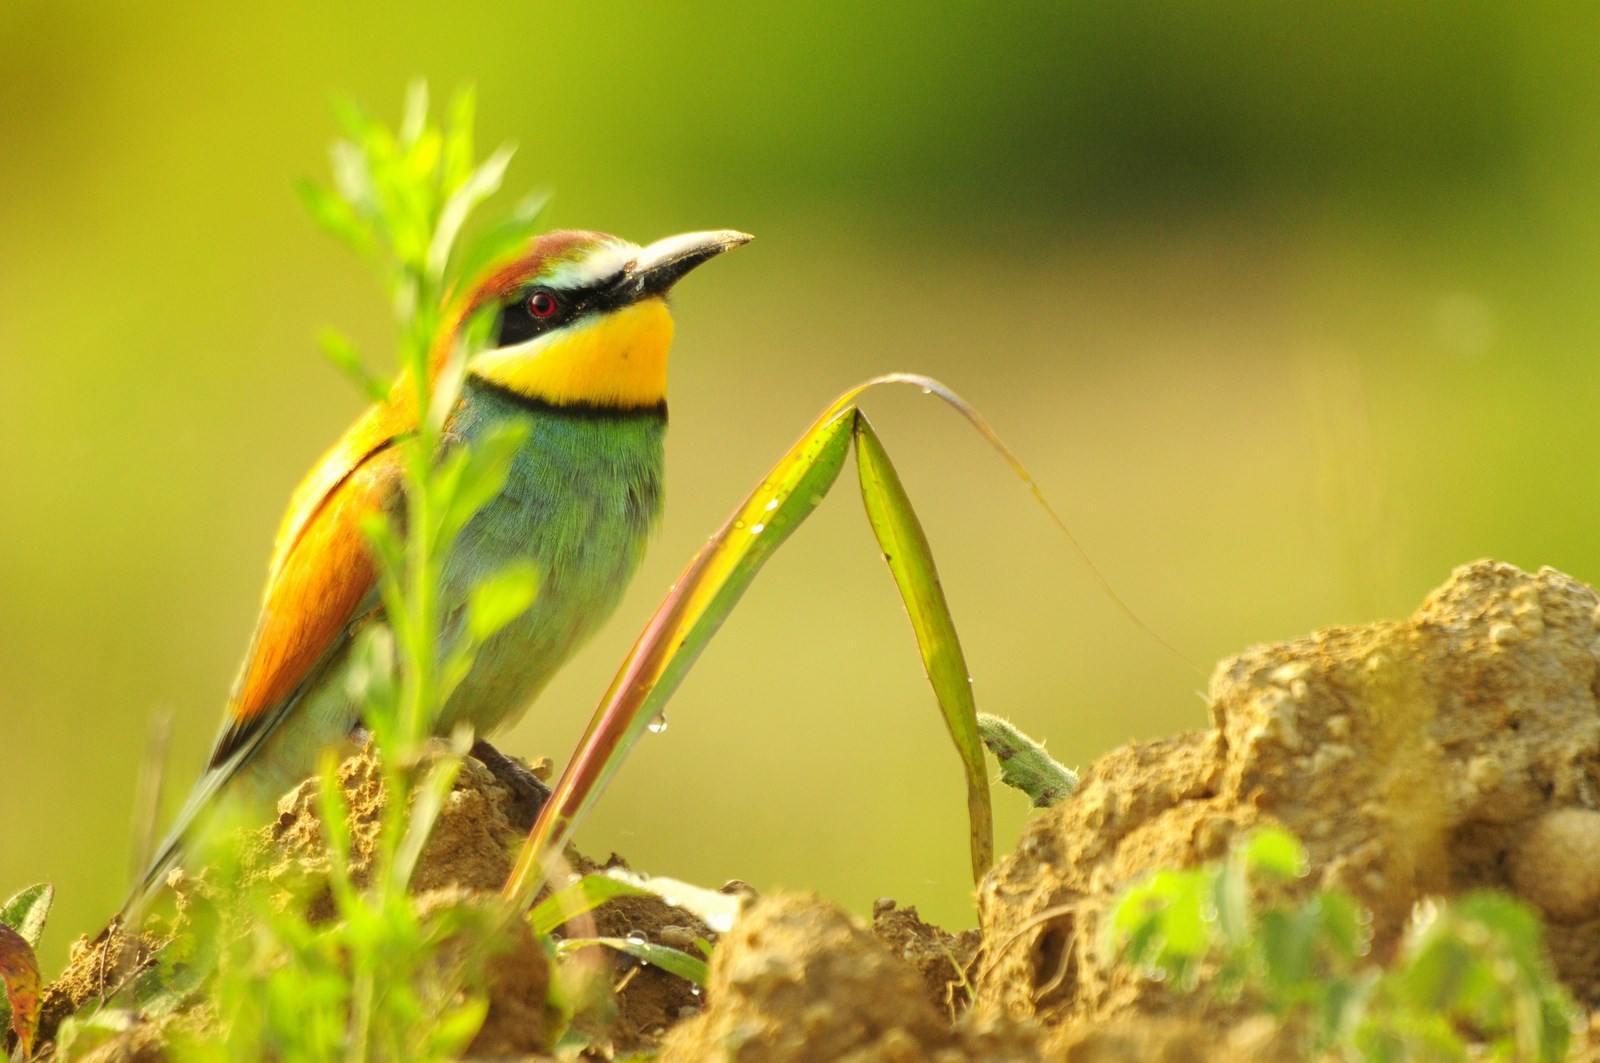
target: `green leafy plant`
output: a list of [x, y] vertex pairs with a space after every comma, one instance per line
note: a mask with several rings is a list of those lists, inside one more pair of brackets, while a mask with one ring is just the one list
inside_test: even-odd
[[[431, 722], [483, 642], [526, 609], [535, 594], [532, 572], [516, 567], [488, 576], [472, 594], [464, 635], [441, 655], [440, 574], [461, 528], [502, 487], [520, 436], [506, 431], [438, 461], [441, 426], [456, 397], [460, 371], [430, 374], [429, 362], [460, 283], [526, 241], [538, 223], [538, 202], [529, 201], [469, 244], [459, 239], [470, 212], [497, 190], [512, 152], [504, 147], [481, 163], [474, 161], [472, 93], [457, 96], [442, 127], [429, 121], [427, 92], [420, 84], [411, 90], [398, 131], [392, 132], [350, 103], [338, 108], [346, 137], [333, 147], [334, 189], [304, 184], [301, 194], [319, 223], [377, 265], [394, 309], [400, 342], [399, 381], [392, 385], [370, 373], [347, 339], [329, 332], [321, 342], [329, 358], [373, 397], [395, 389], [422, 414], [415, 432], [401, 440], [406, 472], [404, 536], [386, 516], [373, 517], [364, 528], [378, 562], [386, 625], [369, 631], [357, 647], [364, 721], [372, 734], [383, 776], [383, 815], [366, 881], [356, 881], [347, 802], [331, 754], [322, 764], [319, 808], [329, 854], [334, 919], [312, 925], [300, 906], [283, 907], [250, 884], [225, 841], [209, 852], [210, 895], [230, 897], [234, 911], [218, 914], [187, 935], [228, 937], [210, 998], [228, 1033], [188, 1039], [181, 1054], [194, 1059], [449, 1059], [460, 1054], [480, 1026], [487, 1006], [480, 980], [505, 915], [485, 908], [446, 908], [421, 915], [408, 896], [411, 877], [471, 740], [464, 730], [444, 750], [425, 746]], [[472, 320], [447, 358], [458, 368], [485, 337], [487, 320]], [[158, 979], [168, 997], [192, 958], [157, 966]], [[230, 934], [225, 927], [242, 916], [249, 932]]]
[[1225, 999], [1249, 999], [1277, 1015], [1308, 1057], [1324, 1052], [1349, 1060], [1381, 1061], [1492, 1059], [1554, 1061], [1564, 1059], [1572, 1035], [1573, 1005], [1543, 959], [1539, 921], [1523, 906], [1504, 894], [1480, 893], [1422, 906], [1404, 935], [1392, 964], [1384, 969], [1369, 960], [1369, 915], [1346, 893], [1321, 889], [1297, 905], [1256, 907], [1254, 886], [1303, 876], [1307, 858], [1297, 839], [1280, 829], [1256, 831], [1221, 862], [1190, 870], [1162, 870], [1145, 877], [1120, 894], [1103, 925], [1102, 949], [1187, 993], [1201, 987]]

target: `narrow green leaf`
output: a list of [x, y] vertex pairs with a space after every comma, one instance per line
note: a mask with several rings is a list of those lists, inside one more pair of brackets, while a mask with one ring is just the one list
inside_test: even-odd
[[337, 193], [358, 219], [368, 224], [382, 219], [377, 189], [368, 159], [355, 145], [347, 141], [337, 141], [330, 147], [330, 162]]
[[669, 905], [692, 913], [711, 929], [719, 933], [725, 933], [731, 930], [748, 902], [748, 896], [721, 892], [666, 876], [641, 874], [625, 868], [610, 868], [604, 873], [609, 877], [632, 885], [660, 898]]
[[991, 799], [970, 676], [926, 537], [891, 461], [864, 414], [857, 414], [854, 430], [860, 487], [868, 518], [905, 604], [929, 680], [964, 769], [967, 790], [972, 870], [977, 883], [993, 864], [993, 832]]
[[591, 874], [552, 894], [533, 908], [528, 917], [531, 928], [538, 934], [547, 935], [571, 919], [597, 908], [606, 901], [619, 896], [648, 896], [651, 892], [640, 887], [604, 874]]
[[487, 434], [463, 454], [457, 479], [441, 511], [438, 536], [442, 542], [449, 543], [478, 511], [498, 494], [509, 474], [511, 464], [528, 435], [528, 425], [513, 422], [502, 425]]
[[332, 108], [336, 120], [346, 136], [356, 145], [364, 144], [369, 138], [377, 125], [360, 104], [352, 98], [340, 96], [332, 100]]
[[0, 979], [4, 984], [7, 1007], [11, 1027], [16, 1034], [23, 1059], [30, 1058], [38, 1026], [41, 984], [37, 961], [33, 948], [23, 936], [8, 925], [0, 924]]
[[498, 190], [515, 150], [505, 145], [473, 170], [462, 184], [446, 201], [442, 209], [428, 254], [427, 265], [429, 275], [436, 279], [442, 279], [451, 250], [456, 246], [460, 230], [473, 210]]
[[397, 138], [402, 146], [415, 144], [427, 129], [427, 115], [429, 108], [429, 90], [425, 79], [418, 78], [411, 81], [408, 86]]
[[819, 504], [838, 476], [850, 442], [850, 430], [857, 412], [853, 406], [836, 402], [814, 423], [691, 562], [648, 623], [612, 683], [522, 849], [503, 893], [518, 907], [526, 906], [536, 892], [545, 854], [561, 849], [575, 824], [614, 775], [628, 751], [663, 707], [769, 556]]
[[523, 561], [512, 563], [477, 583], [471, 591], [467, 620], [468, 632], [473, 642], [480, 645], [523, 614], [535, 601], [540, 581], [540, 571], [532, 562]]
[[41, 883], [23, 889], [6, 901], [0, 908], [0, 921], [18, 932], [29, 945], [36, 948], [54, 899], [54, 886], [47, 883]]
[[318, 764], [318, 808], [326, 846], [329, 853], [330, 884], [343, 909], [350, 907], [354, 894], [354, 888], [350, 875], [351, 859], [349, 810], [346, 797], [339, 778], [339, 759], [333, 750], [324, 750]]
[[477, 277], [493, 266], [521, 250], [533, 235], [543, 227], [545, 210], [549, 201], [549, 193], [536, 193], [523, 199], [505, 220], [487, 229], [467, 243], [464, 250], [459, 247], [453, 253], [454, 261], [450, 271], [453, 276], [466, 279]]
[[474, 130], [476, 106], [476, 93], [474, 87], [468, 86], [457, 91], [449, 106], [444, 151], [441, 167], [443, 189], [447, 195], [453, 194], [467, 178], [471, 171], [474, 151]]
[[391, 385], [367, 369], [350, 340], [342, 334], [332, 329], [326, 329], [318, 335], [318, 345], [325, 357], [360, 389], [366, 397], [374, 401], [382, 401], [387, 398]]
[[698, 958], [667, 946], [624, 938], [575, 938], [562, 941], [557, 946], [557, 954], [563, 956], [586, 947], [599, 946], [608, 947], [660, 968], [703, 988], [709, 976], [708, 964]]
[[348, 201], [328, 189], [309, 181], [299, 181], [295, 190], [318, 226], [363, 256], [372, 253], [374, 242], [370, 224], [358, 217]]

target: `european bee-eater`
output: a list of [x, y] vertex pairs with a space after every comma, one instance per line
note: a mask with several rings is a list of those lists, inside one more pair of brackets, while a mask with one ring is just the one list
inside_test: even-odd
[[[605, 234], [564, 230], [539, 237], [517, 258], [480, 280], [464, 298], [436, 348], [433, 373], [470, 314], [498, 307], [490, 344], [469, 358], [457, 403], [442, 426], [442, 450], [468, 445], [511, 421], [529, 428], [502, 490], [466, 524], [441, 574], [440, 603], [448, 646], [475, 584], [515, 561], [531, 562], [538, 572], [537, 596], [526, 612], [483, 644], [468, 675], [449, 695], [433, 732], [446, 735], [464, 721], [480, 736], [519, 717], [556, 671], [617, 607], [661, 509], [667, 360], [674, 327], [664, 298], [674, 283], [698, 265], [751, 239], [733, 230], [685, 234], [641, 247]], [[313, 772], [321, 750], [344, 740], [362, 722], [349, 688], [353, 639], [368, 625], [384, 622], [375, 561], [359, 525], [373, 511], [402, 512], [404, 474], [397, 442], [417, 426], [414, 388], [402, 377], [386, 400], [368, 409], [301, 482], [279, 529], [257, 628], [239, 673], [208, 765], [131, 898], [136, 905], [178, 862], [209, 807], [222, 796], [265, 804]]]

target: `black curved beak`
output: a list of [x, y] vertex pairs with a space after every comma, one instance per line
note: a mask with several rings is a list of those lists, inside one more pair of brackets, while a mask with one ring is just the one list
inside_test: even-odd
[[635, 298], [663, 295], [681, 278], [698, 266], [721, 254], [753, 239], [752, 235], [732, 230], [723, 230], [682, 234], [659, 240], [643, 248], [637, 258], [625, 271], [625, 282], [634, 289]]

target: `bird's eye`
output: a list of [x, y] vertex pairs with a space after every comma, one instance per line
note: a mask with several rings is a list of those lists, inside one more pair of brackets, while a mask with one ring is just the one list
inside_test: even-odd
[[545, 319], [554, 315], [559, 308], [559, 303], [555, 296], [548, 291], [540, 289], [534, 292], [528, 297], [527, 306], [528, 311], [534, 318]]

